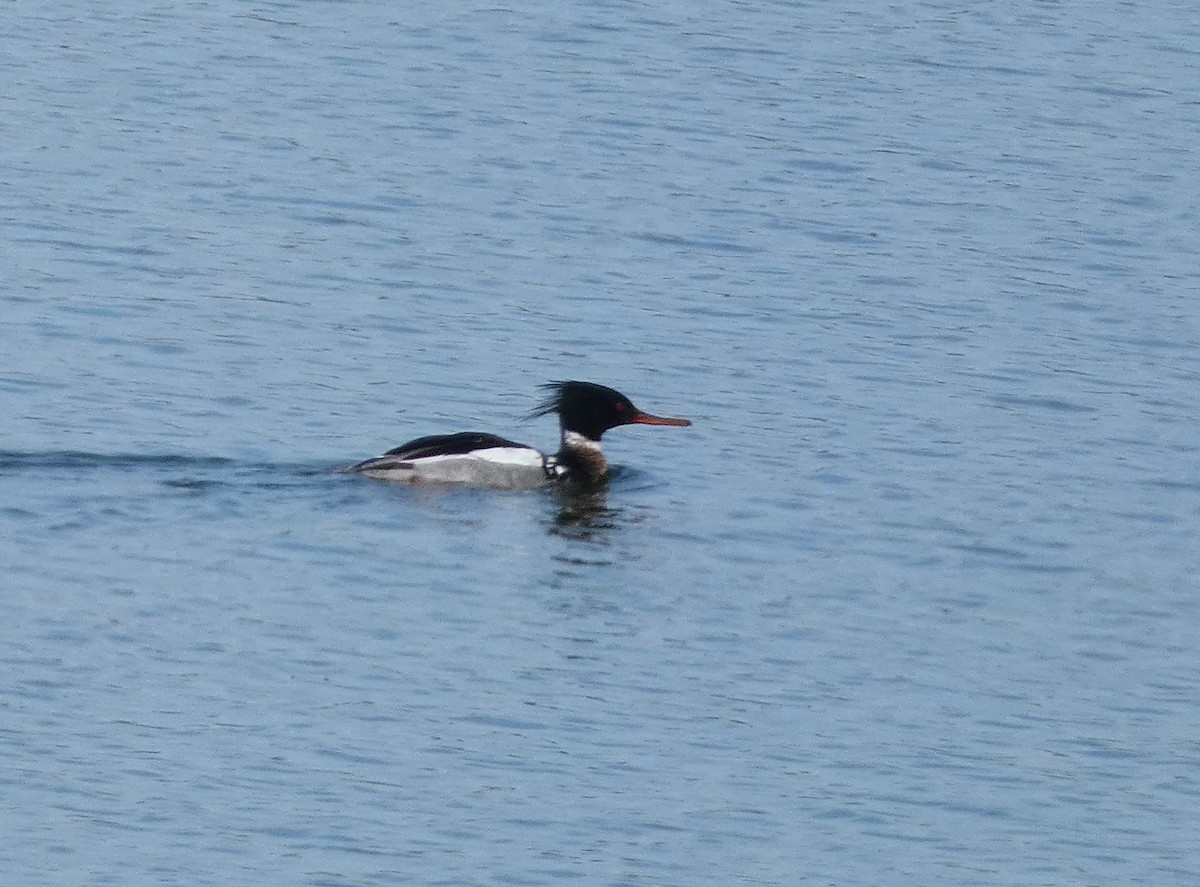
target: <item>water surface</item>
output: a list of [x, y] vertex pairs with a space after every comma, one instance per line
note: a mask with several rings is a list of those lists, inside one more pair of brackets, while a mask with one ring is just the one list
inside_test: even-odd
[[[56, 10], [18, 1], [0, 38], [3, 233], [0, 481], [1, 867], [14, 884], [1169, 884], [1200, 878], [1198, 530], [1197, 83], [1200, 33], [1186, 10], [1036, 5], [993, 10], [924, 5], [598, 3], [536, 8], [213, 2], [175, 10], [112, 2]], [[563, 377], [612, 384], [648, 411], [693, 418], [692, 429], [617, 429], [604, 442], [621, 470], [602, 499], [390, 487], [336, 470], [420, 434], [479, 428], [552, 449], [552, 422], [521, 423], [542, 382]]]

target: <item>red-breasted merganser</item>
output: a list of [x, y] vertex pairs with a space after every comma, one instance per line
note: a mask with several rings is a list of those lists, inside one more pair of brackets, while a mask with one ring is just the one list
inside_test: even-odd
[[529, 418], [558, 414], [561, 431], [561, 444], [558, 453], [550, 456], [528, 446], [487, 433], [469, 432], [421, 437], [348, 469], [381, 480], [414, 483], [449, 483], [505, 489], [530, 489], [556, 483], [587, 488], [598, 486], [606, 479], [610, 469], [599, 443], [603, 432], [618, 426], [633, 424], [689, 427], [691, 420], [656, 416], [641, 411], [625, 396], [610, 388], [589, 382], [565, 381], [542, 386], [550, 395], [529, 413]]

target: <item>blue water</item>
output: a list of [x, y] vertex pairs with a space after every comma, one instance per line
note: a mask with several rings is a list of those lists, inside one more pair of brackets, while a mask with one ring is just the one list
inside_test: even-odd
[[[0, 867], [5, 885], [1182, 884], [1200, 882], [1200, 257], [1199, 20], [1188, 6], [610, 2], [522, 6], [370, 3], [36, 4], [16, 0], [0, 33], [0, 406]], [[693, 418], [692, 429], [616, 429], [604, 441], [620, 472], [602, 498], [394, 488], [335, 471], [417, 435], [477, 428], [552, 448], [551, 421], [521, 422], [543, 381], [583, 378], [619, 387], [645, 410]]]

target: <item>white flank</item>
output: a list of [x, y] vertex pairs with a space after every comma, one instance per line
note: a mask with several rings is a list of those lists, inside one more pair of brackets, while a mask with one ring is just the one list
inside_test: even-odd
[[466, 455], [470, 457], [499, 464], [533, 467], [541, 470], [543, 463], [543, 454], [535, 449], [529, 448], [498, 447], [473, 451]]
[[501, 489], [527, 489], [543, 486], [548, 482], [543, 465], [543, 456], [539, 451], [529, 448], [496, 447], [478, 450], [471, 453], [431, 456], [405, 461], [389, 467], [365, 468], [362, 472], [378, 479], [411, 483], [460, 484]]

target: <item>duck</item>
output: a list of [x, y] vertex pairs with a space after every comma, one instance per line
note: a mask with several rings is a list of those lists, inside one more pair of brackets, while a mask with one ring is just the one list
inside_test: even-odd
[[586, 381], [557, 381], [541, 386], [547, 395], [528, 413], [528, 418], [557, 415], [560, 427], [560, 447], [553, 455], [491, 433], [472, 431], [422, 436], [350, 467], [348, 471], [382, 481], [422, 485], [459, 485], [499, 489], [534, 489], [552, 486], [568, 489], [595, 489], [606, 484], [612, 469], [599, 443], [604, 433], [619, 426], [636, 425], [684, 427], [693, 424], [688, 419], [654, 415], [638, 409], [629, 398], [613, 388]]

